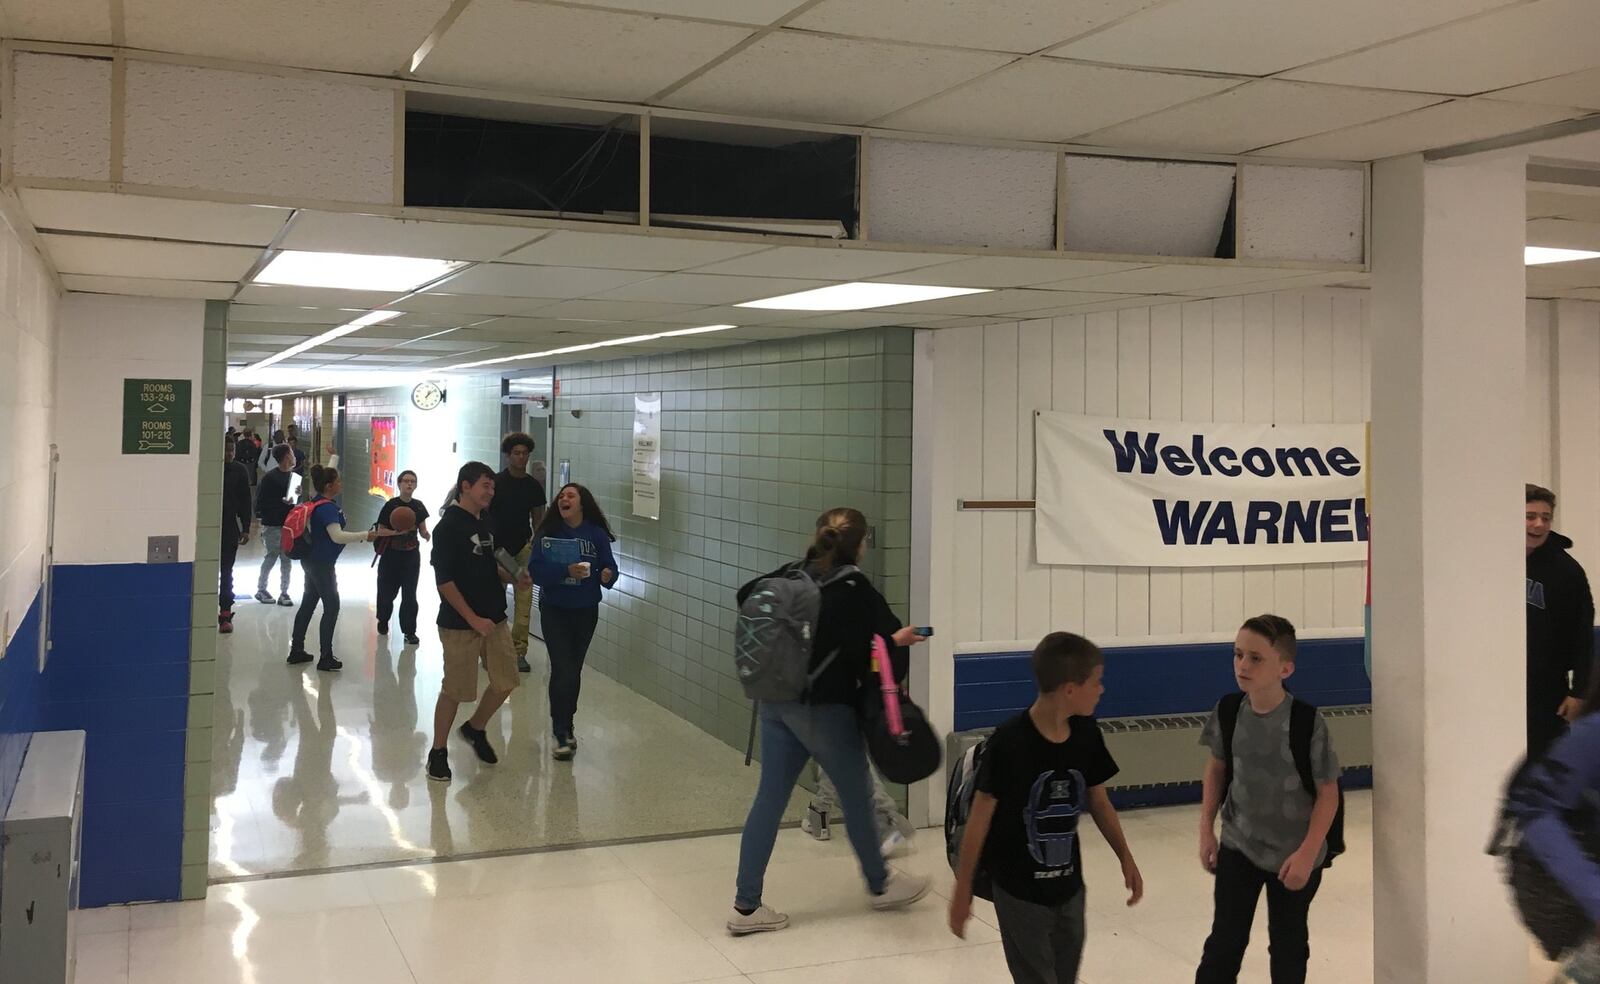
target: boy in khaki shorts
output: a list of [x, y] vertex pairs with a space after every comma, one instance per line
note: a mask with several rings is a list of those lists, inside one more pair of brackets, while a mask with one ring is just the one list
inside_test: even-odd
[[[429, 779], [446, 782], [452, 778], [445, 745], [461, 704], [478, 700], [475, 712], [458, 730], [485, 765], [499, 761], [485, 734], [488, 721], [520, 683], [512, 637], [506, 620], [505, 583], [515, 583], [496, 561], [494, 536], [485, 515], [495, 493], [495, 474], [487, 464], [474, 461], [463, 466], [458, 473], [456, 501], [445, 511], [434, 533], [431, 560], [441, 601], [437, 622], [444, 653], [444, 675], [434, 717], [434, 741], [426, 762]], [[488, 671], [488, 687], [478, 699], [478, 667]], [[516, 581], [530, 577], [524, 570]]]

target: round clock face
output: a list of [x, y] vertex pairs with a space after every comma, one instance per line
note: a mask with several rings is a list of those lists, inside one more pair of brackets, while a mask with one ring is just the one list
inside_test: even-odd
[[443, 402], [443, 391], [435, 382], [424, 382], [418, 384], [412, 391], [412, 401], [417, 408], [423, 410], [430, 410], [435, 408]]

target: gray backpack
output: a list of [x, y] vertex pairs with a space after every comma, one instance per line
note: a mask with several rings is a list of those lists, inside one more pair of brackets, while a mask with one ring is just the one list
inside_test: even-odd
[[[802, 566], [793, 567], [758, 581], [741, 606], [735, 629], [734, 659], [736, 671], [746, 696], [753, 701], [795, 701], [804, 697], [812, 682], [831, 664], [838, 651], [829, 654], [813, 669], [811, 665], [821, 601], [821, 588], [834, 580], [858, 571], [856, 566], [844, 565], [832, 569], [820, 580], [813, 578]], [[751, 745], [753, 749], [756, 708], [752, 709]]]

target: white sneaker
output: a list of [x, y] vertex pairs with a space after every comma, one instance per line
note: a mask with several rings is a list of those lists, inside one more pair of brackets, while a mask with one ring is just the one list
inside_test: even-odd
[[892, 829], [882, 842], [881, 847], [882, 856], [887, 859], [900, 857], [912, 853], [912, 844], [909, 838], [896, 829]]
[[741, 914], [737, 909], [733, 910], [727, 921], [727, 928], [730, 934], [740, 936], [758, 932], [776, 931], [786, 928], [789, 923], [789, 915], [778, 912], [763, 904], [750, 914]]
[[870, 896], [870, 904], [873, 909], [886, 910], [906, 907], [921, 899], [929, 891], [930, 881], [927, 877], [902, 873], [891, 869], [882, 893]]

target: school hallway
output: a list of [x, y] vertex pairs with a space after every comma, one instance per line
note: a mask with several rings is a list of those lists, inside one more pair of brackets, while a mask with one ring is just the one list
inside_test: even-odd
[[[528, 650], [533, 669], [487, 728], [500, 764], [483, 766], [457, 732], [448, 743], [453, 782], [429, 782], [423, 769], [442, 672], [442, 656], [435, 622], [438, 600], [425, 555], [418, 591], [420, 645], [405, 646], [395, 614], [388, 636], [376, 633], [376, 575], [368, 547], [349, 547], [337, 568], [342, 605], [334, 647], [345, 668], [337, 674], [285, 663], [303, 581], [297, 565], [290, 588], [296, 609], [262, 604], [253, 599], [262, 555], [258, 532], [235, 564], [235, 632], [219, 637], [213, 741], [209, 874], [213, 883], [264, 875], [670, 836], [740, 828], [754, 794], [759, 769], [743, 767], [743, 754], [591, 668], [585, 670], [577, 724], [581, 750], [571, 763], [552, 760], [544, 649], [536, 637]], [[316, 653], [319, 609], [308, 628], [307, 649]], [[797, 792], [788, 818], [797, 821], [807, 799]], [[456, 725], [471, 714], [464, 705]]]
[[[766, 884], [766, 900], [793, 918], [787, 931], [733, 938], [724, 931], [737, 863], [738, 837], [730, 834], [449, 862], [425, 863], [213, 886], [207, 900], [93, 910], [80, 913], [78, 984], [221, 984], [290, 981], [311, 984], [359, 979], [378, 984], [453, 984], [466, 980], [573, 980], [651, 984], [679, 982], [782, 984], [971, 984], [1008, 981], [992, 907], [979, 901], [964, 942], [947, 932], [945, 910], [952, 883], [938, 829], [918, 832], [915, 852], [893, 864], [934, 877], [934, 892], [906, 911], [875, 914], [867, 908], [856, 865], [842, 838], [822, 843], [790, 828], [781, 833]], [[1122, 820], [1146, 881], [1147, 897], [1134, 910], [1125, 907], [1116, 860], [1097, 833], [1085, 834], [1084, 861], [1089, 894], [1089, 940], [1080, 980], [1086, 984], [1177, 984], [1191, 979], [1210, 920], [1210, 880], [1196, 860], [1197, 806], [1126, 812]], [[1311, 912], [1311, 982], [1358, 984], [1372, 981], [1370, 793], [1348, 796], [1349, 851], [1329, 872]], [[1268, 984], [1265, 909], [1263, 903], [1240, 984]]]

